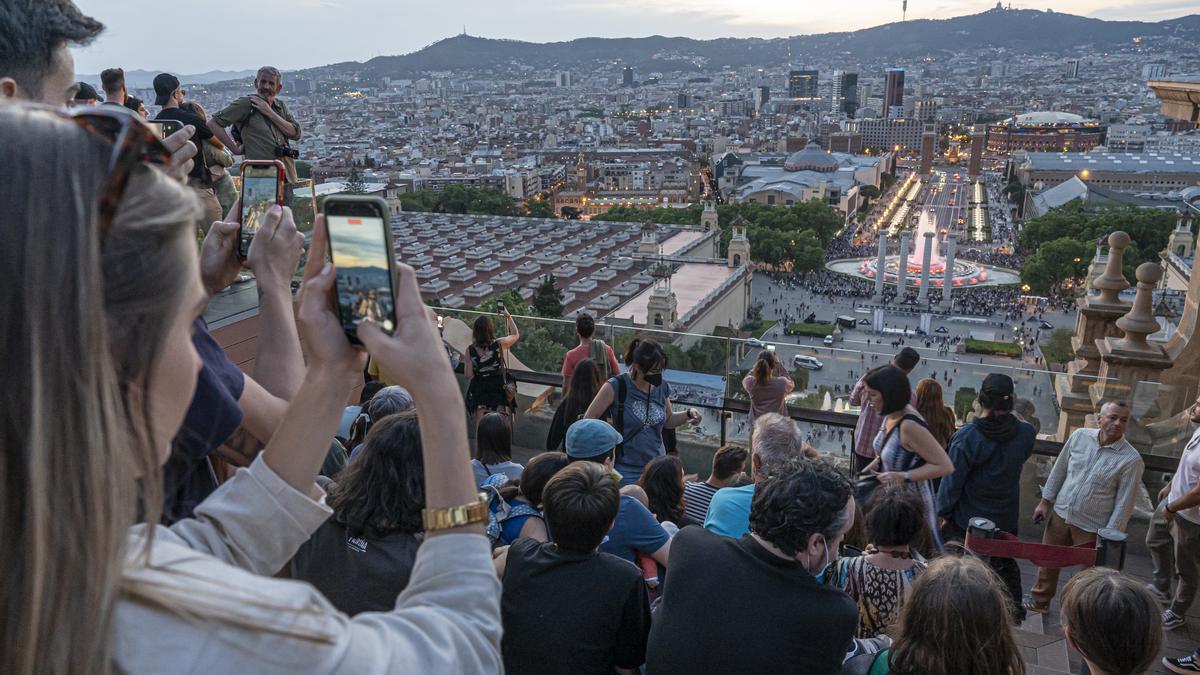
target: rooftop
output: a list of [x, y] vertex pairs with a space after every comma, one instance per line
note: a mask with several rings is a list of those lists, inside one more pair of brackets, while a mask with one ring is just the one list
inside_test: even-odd
[[1085, 169], [1095, 171], [1181, 173], [1200, 173], [1200, 154], [1128, 153], [1043, 153], [1031, 152], [1026, 154], [1026, 160], [1022, 167], [1037, 170], [1081, 171]]
[[1081, 124], [1087, 122], [1095, 122], [1095, 120], [1089, 120], [1077, 114], [1055, 111], [1039, 111], [1016, 115], [1000, 123], [1007, 126], [1028, 126]]

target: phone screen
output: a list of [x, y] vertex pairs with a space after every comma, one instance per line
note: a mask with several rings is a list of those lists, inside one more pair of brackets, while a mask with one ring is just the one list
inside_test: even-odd
[[250, 243], [260, 228], [270, 206], [279, 201], [279, 175], [277, 166], [255, 166], [247, 165], [242, 172], [242, 199], [239, 235], [239, 253], [242, 258], [247, 257]]
[[388, 256], [393, 255], [388, 247], [384, 229], [387, 225], [382, 217], [362, 215], [337, 215], [327, 212], [326, 225], [329, 237], [332, 260], [336, 270], [336, 281], [339, 311], [345, 331], [352, 336], [356, 331], [357, 325], [365, 319], [369, 319], [390, 335], [395, 330], [395, 312]]
[[152, 120], [147, 122], [154, 131], [159, 140], [163, 140], [171, 134], [180, 129], [182, 125], [176, 121], [172, 120]]

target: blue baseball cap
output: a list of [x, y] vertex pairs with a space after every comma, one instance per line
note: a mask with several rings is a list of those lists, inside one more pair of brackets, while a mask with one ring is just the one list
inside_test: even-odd
[[621, 435], [608, 423], [597, 419], [582, 419], [572, 424], [567, 431], [565, 441], [566, 452], [570, 458], [587, 459], [605, 454], [613, 450], [623, 440]]

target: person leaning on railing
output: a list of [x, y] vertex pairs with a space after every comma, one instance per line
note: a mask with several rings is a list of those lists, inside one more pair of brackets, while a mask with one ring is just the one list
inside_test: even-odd
[[[167, 161], [165, 152], [139, 118], [126, 114], [118, 127], [93, 124], [94, 109], [72, 114], [21, 105], [0, 105], [0, 200], [7, 212], [0, 225], [0, 348], [8, 391], [0, 405], [0, 474], [7, 505], [0, 516], [0, 566], [6, 573], [0, 611], [0, 672], [11, 674], [86, 672], [499, 672], [499, 589], [482, 523], [486, 510], [473, 484], [459, 391], [420, 296], [413, 269], [401, 264], [396, 292], [397, 331], [393, 337], [366, 323], [357, 335], [390, 371], [400, 374], [417, 404], [426, 476], [425, 534], [407, 589], [390, 611], [347, 618], [308, 584], [271, 577], [331, 514], [314, 482], [366, 354], [349, 343], [334, 309], [332, 265], [308, 265], [298, 307], [309, 362], [299, 389], [262, 454], [197, 507], [198, 516], [165, 528], [157, 523], [162, 460], [186, 413], [201, 364], [190, 339], [192, 322], [206, 304], [192, 228], [199, 206], [179, 182], [138, 160]], [[326, 259], [324, 219], [316, 220], [310, 260]], [[47, 264], [66, 255], [71, 265]]]

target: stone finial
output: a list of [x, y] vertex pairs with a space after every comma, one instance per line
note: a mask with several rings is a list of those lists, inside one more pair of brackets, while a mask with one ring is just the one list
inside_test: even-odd
[[1122, 231], [1116, 231], [1108, 236], [1109, 252], [1104, 273], [1092, 282], [1093, 287], [1100, 291], [1099, 303], [1107, 304], [1120, 304], [1118, 294], [1130, 285], [1123, 275], [1123, 255], [1131, 240], [1129, 235]]
[[1159, 326], [1153, 315], [1152, 301], [1153, 291], [1163, 276], [1163, 270], [1159, 264], [1148, 262], [1142, 264], [1136, 269], [1137, 287], [1136, 295], [1131, 309], [1127, 314], [1116, 321], [1116, 326], [1124, 331], [1123, 346], [1127, 349], [1148, 349], [1147, 336], [1158, 331]]

